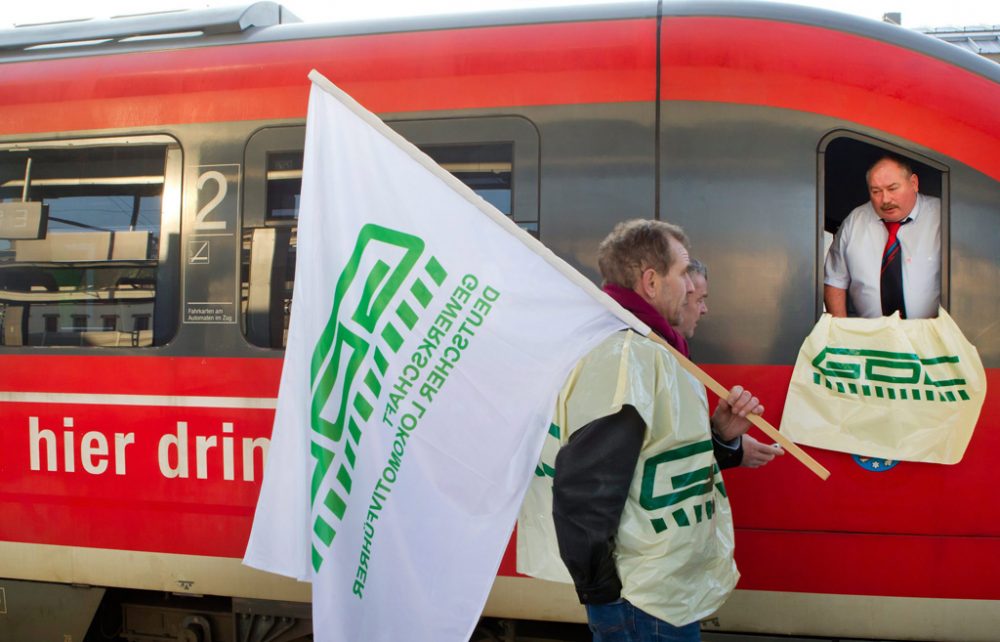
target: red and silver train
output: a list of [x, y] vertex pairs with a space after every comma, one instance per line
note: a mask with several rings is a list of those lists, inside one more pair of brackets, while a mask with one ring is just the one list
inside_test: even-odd
[[[1000, 519], [995, 491], [1000, 447], [1000, 67], [967, 51], [892, 25], [780, 4], [648, 1], [629, 4], [343, 24], [305, 25], [274, 4], [21, 28], [0, 32], [0, 578], [0, 640], [89, 640], [175, 640], [289, 639], [308, 631], [308, 586], [241, 567], [271, 430], [294, 277], [296, 228], [309, 69], [318, 69], [590, 277], [596, 278], [595, 246], [615, 221], [638, 216], [657, 216], [683, 226], [712, 273], [711, 314], [700, 326], [693, 354], [721, 383], [753, 386], [777, 425], [797, 349], [820, 315], [824, 240], [866, 195], [864, 168], [886, 150], [912, 160], [923, 191], [943, 198], [942, 302], [982, 355], [991, 391], [964, 460], [952, 466], [905, 463], [868, 470], [847, 454], [811, 451], [833, 474], [825, 483], [788, 457], [759, 471], [726, 472], [736, 519], [740, 587], [705, 631], [868, 639], [995, 640], [1000, 633]], [[500, 569], [485, 615], [514, 620], [580, 622], [583, 615], [570, 588], [517, 576], [512, 546]]]

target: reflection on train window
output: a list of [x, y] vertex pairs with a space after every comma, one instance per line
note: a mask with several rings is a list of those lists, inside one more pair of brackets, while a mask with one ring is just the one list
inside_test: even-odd
[[[425, 146], [420, 148], [456, 177], [504, 214], [511, 216], [512, 176], [511, 178], [513, 145], [509, 143]], [[302, 152], [267, 153], [266, 191], [268, 219], [295, 219], [298, 214], [303, 158]]]
[[421, 149], [447, 170], [471, 188], [485, 200], [507, 216], [511, 216], [513, 146], [510, 142], [472, 145], [444, 145], [422, 146]]
[[[822, 312], [822, 292], [823, 266], [834, 236], [848, 215], [857, 207], [869, 202], [869, 192], [866, 179], [866, 171], [883, 156], [890, 155], [905, 159], [919, 178], [919, 190], [921, 194], [942, 198], [942, 222], [947, 213], [947, 168], [907, 150], [852, 132], [841, 131], [829, 135], [821, 143], [823, 178], [820, 187], [823, 199], [822, 244], [819, 270], [820, 290], [820, 307]], [[947, 291], [944, 286], [947, 282], [946, 261], [942, 261], [942, 276], [941, 303], [947, 307]], [[848, 315], [855, 317], [856, 313], [848, 296]]]
[[266, 186], [267, 198], [267, 219], [293, 219], [297, 217], [301, 190], [301, 181], [303, 158], [302, 152], [268, 153], [267, 158]]
[[[245, 217], [242, 245], [242, 303], [247, 337], [253, 344], [281, 349], [286, 343], [294, 280], [297, 233], [295, 222], [298, 215], [302, 170], [302, 151], [264, 151], [264, 198], [266, 205], [262, 218], [255, 222], [250, 214]], [[508, 216], [512, 215], [512, 195], [513, 143], [492, 143], [429, 145], [420, 147], [451, 173]], [[529, 225], [520, 224], [533, 232], [537, 232], [537, 220]], [[248, 157], [248, 172], [253, 161]]]
[[168, 145], [59, 147], [13, 147], [0, 151], [0, 228], [0, 311], [3, 345], [131, 347], [149, 346], [160, 342], [150, 324], [156, 303], [162, 203]]

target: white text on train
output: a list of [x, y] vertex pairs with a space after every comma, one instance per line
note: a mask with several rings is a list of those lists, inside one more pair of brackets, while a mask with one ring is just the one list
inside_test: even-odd
[[[83, 471], [93, 475], [100, 475], [112, 470], [117, 475], [126, 475], [129, 447], [136, 443], [135, 432], [116, 432], [110, 437], [102, 432], [94, 430], [87, 431], [77, 440], [73, 417], [63, 417], [63, 427], [68, 430], [58, 431], [41, 427], [39, 417], [29, 417], [29, 458], [31, 471], [76, 473], [78, 462]], [[195, 479], [208, 479], [210, 466], [215, 470], [221, 463], [222, 479], [229, 481], [236, 480], [235, 463], [237, 440], [233, 435], [234, 425], [230, 421], [221, 424], [221, 446], [219, 435], [199, 435], [191, 437], [188, 433], [188, 422], [177, 420], [174, 432], [160, 435], [157, 445], [157, 461], [160, 473], [167, 479], [189, 479], [192, 475], [192, 461]], [[242, 463], [242, 480], [248, 482], [256, 481], [258, 467], [262, 467], [271, 441], [264, 437], [244, 437], [238, 440]]]

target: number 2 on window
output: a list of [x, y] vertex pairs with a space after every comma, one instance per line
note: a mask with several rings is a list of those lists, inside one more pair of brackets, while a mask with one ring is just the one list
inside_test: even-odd
[[228, 188], [228, 184], [223, 173], [215, 170], [202, 173], [197, 182], [197, 187], [199, 191], [210, 181], [217, 184], [217, 194], [197, 212], [194, 225], [195, 231], [220, 230], [226, 230], [226, 220], [211, 221], [205, 220], [208, 216], [225, 198]]

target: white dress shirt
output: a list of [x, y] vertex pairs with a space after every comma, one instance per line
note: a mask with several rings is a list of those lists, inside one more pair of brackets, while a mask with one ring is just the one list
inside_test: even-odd
[[[870, 318], [882, 316], [880, 288], [880, 276], [882, 253], [889, 233], [869, 201], [851, 211], [836, 234], [825, 261], [825, 284], [847, 290], [855, 311], [861, 316]], [[936, 317], [940, 303], [941, 257], [940, 230], [940, 198], [918, 194], [916, 203], [908, 218], [913, 220], [899, 228], [898, 237], [901, 245], [904, 300], [908, 319]]]

